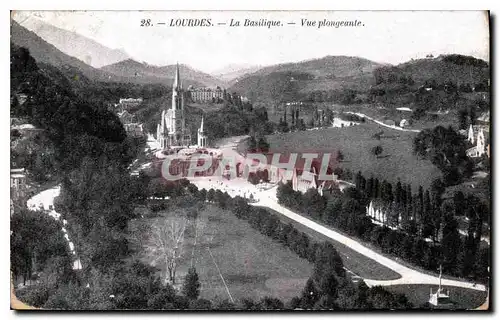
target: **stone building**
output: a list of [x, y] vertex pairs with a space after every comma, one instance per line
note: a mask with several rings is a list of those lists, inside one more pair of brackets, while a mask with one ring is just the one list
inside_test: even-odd
[[160, 122], [157, 126], [157, 135], [156, 137], [162, 149], [166, 149], [175, 146], [187, 146], [191, 145], [191, 133], [186, 129], [185, 122], [185, 111], [184, 107], [185, 99], [185, 92], [183, 89], [180, 77], [178, 63], [177, 66], [172, 91], [172, 97], [171, 108], [162, 112]]

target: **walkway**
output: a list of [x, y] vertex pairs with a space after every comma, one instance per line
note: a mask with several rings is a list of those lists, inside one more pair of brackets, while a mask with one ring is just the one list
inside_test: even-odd
[[361, 113], [351, 112], [347, 112], [345, 113], [352, 114], [357, 115], [357, 116], [365, 118], [370, 120], [380, 125], [388, 128], [397, 130], [402, 131], [419, 133], [422, 130], [412, 129], [405, 129], [395, 125], [389, 125], [382, 122], [366, 115]]
[[[60, 186], [57, 186], [50, 189], [45, 190], [37, 194], [31, 198], [27, 201], [27, 205], [28, 209], [33, 211], [38, 210], [42, 210], [47, 213], [56, 220], [60, 220], [61, 215], [54, 210], [54, 200], [60, 193]], [[71, 252], [74, 257], [73, 264], [73, 270], [78, 270], [82, 269], [81, 260], [78, 258], [74, 249], [74, 244], [70, 241], [69, 236], [65, 227], [67, 225], [67, 221], [63, 219], [63, 225], [62, 230], [64, 234], [64, 237], [68, 243]]]

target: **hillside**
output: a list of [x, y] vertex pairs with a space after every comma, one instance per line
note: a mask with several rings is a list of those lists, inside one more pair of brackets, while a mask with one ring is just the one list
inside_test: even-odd
[[279, 64], [266, 67], [260, 69], [253, 74], [258, 75], [265, 75], [276, 72], [297, 72], [308, 73], [312, 75], [316, 78], [324, 78], [328, 77], [333, 78], [337, 78], [357, 76], [363, 74], [370, 73], [377, 67], [382, 65], [380, 64], [363, 58], [346, 56], [327, 56], [322, 58], [290, 63]]
[[64, 74], [69, 77], [79, 77], [84, 76], [91, 80], [96, 81], [128, 82], [130, 79], [118, 76], [92, 67], [79, 60], [64, 53], [38, 36], [33, 32], [25, 28], [15, 21], [11, 19], [11, 42], [18, 46], [27, 48], [29, 50], [30, 54], [37, 62], [51, 65], [60, 68], [62, 72], [68, 71], [73, 74]]
[[129, 58], [128, 54], [122, 50], [109, 48], [93, 40], [74, 32], [59, 28], [34, 17], [30, 16], [21, 20], [17, 20], [22, 26], [32, 31], [49, 43], [53, 44], [57, 48], [66, 54], [75, 57], [80, 60], [95, 68], [125, 60]]
[[[102, 67], [100, 70], [119, 76], [139, 79], [143, 79], [143, 81], [160, 82], [166, 85], [172, 85], [175, 72], [176, 65], [156, 66], [138, 62], [132, 59], [128, 59], [113, 64]], [[219, 86], [224, 86], [224, 82], [210, 75], [197, 70], [195, 70], [181, 63], [179, 66], [181, 78], [184, 82], [185, 88], [189, 85], [212, 87]]]
[[482, 60], [467, 56], [459, 55], [441, 55], [435, 58], [431, 58], [412, 60], [398, 65], [394, 67], [380, 67], [374, 72], [377, 79], [377, 84], [384, 83], [397, 82], [402, 77], [411, 77], [417, 86], [422, 85], [427, 81], [434, 81], [440, 84], [450, 82], [457, 85], [464, 84], [476, 84], [489, 80], [489, 64]]
[[328, 56], [323, 58], [293, 63], [282, 64], [265, 67], [253, 73], [237, 79], [230, 88], [230, 92], [236, 92], [248, 97], [252, 100], [264, 103], [294, 100], [303, 98], [309, 93], [316, 90], [332, 90], [343, 89], [366, 90], [374, 83], [373, 70], [381, 65], [377, 63], [363, 58], [342, 56]]

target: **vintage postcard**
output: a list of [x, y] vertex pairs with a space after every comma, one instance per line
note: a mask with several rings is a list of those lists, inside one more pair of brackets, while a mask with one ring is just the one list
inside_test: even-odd
[[12, 11], [10, 41], [10, 253], [12, 309], [87, 310], [329, 310], [336, 311], [405, 310], [490, 310], [491, 271], [490, 96], [490, 15], [488, 11]]

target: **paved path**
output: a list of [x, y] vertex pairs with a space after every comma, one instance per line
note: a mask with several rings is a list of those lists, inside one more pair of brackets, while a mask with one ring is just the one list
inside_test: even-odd
[[405, 129], [395, 125], [389, 125], [382, 122], [366, 115], [361, 113], [351, 112], [347, 112], [345, 113], [353, 114], [357, 115], [357, 116], [365, 118], [370, 120], [380, 125], [388, 128], [397, 130], [402, 131], [419, 133], [422, 130], [414, 129]]
[[[394, 280], [386, 280], [364, 279], [368, 286], [375, 286], [377, 285], [386, 286], [406, 284], [418, 284], [439, 285], [439, 278], [407, 267], [363, 245], [357, 241], [325, 227], [278, 204], [276, 197], [276, 187], [270, 188], [263, 190], [240, 178], [230, 180], [220, 177], [203, 177], [190, 179], [199, 189], [204, 188], [208, 190], [211, 188], [227, 192], [231, 197], [240, 196], [244, 196], [248, 198], [250, 194], [257, 200], [257, 205], [270, 208], [307, 227], [345, 245], [354, 250], [392, 270], [401, 275], [401, 278]], [[484, 285], [464, 281], [447, 279], [442, 279], [442, 285], [459, 287], [481, 291], [487, 290]], [[222, 149], [225, 156], [235, 152], [232, 145]]]

